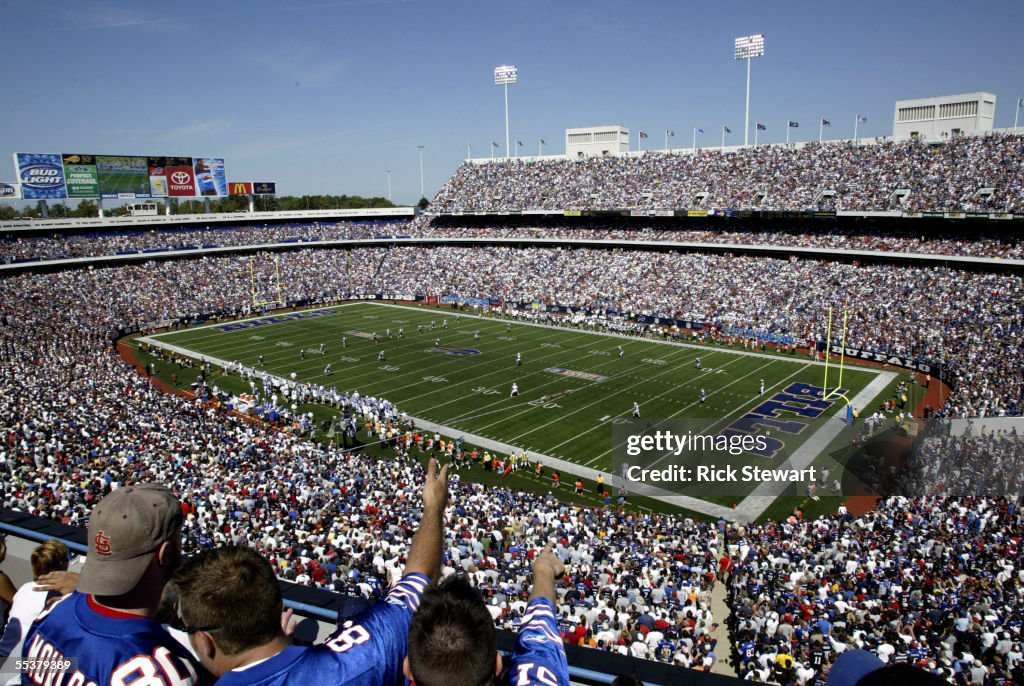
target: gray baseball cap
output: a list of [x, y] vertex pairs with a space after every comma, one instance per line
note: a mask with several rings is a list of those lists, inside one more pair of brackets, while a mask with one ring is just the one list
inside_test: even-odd
[[180, 535], [183, 516], [180, 502], [165, 486], [154, 484], [142, 484], [121, 487], [104, 497], [91, 511], [88, 527], [89, 552], [76, 589], [83, 593], [102, 596], [114, 596], [130, 592], [141, 580], [153, 556], [164, 542], [169, 541]]

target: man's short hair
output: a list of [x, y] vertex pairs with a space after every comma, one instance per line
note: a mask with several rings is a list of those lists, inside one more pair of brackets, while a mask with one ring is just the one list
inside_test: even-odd
[[281, 634], [282, 597], [277, 580], [269, 562], [253, 549], [239, 546], [227, 546], [202, 552], [186, 561], [173, 577], [172, 582], [177, 587], [180, 614], [187, 632], [204, 631], [212, 635], [220, 649], [227, 655], [234, 655], [246, 650], [269, 643]]
[[48, 573], [56, 571], [67, 571], [69, 564], [69, 556], [68, 549], [64, 543], [55, 539], [49, 539], [38, 546], [33, 550], [30, 556], [33, 578], [36, 579]]
[[133, 590], [143, 577], [153, 558], [163, 543], [171, 541], [180, 546], [180, 530], [183, 520], [181, 504], [169, 489], [159, 484], [141, 484], [121, 487], [104, 497], [91, 511], [88, 527], [89, 552], [77, 586], [79, 592], [101, 596], [120, 596]]
[[411, 621], [408, 644], [409, 666], [417, 686], [479, 686], [492, 683], [495, 675], [496, 641], [493, 620], [479, 593], [464, 576], [451, 576], [427, 588]]

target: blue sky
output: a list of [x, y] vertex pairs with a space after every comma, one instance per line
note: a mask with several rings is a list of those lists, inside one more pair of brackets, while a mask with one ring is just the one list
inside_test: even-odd
[[225, 157], [229, 180], [277, 181], [280, 194], [324, 193], [386, 196], [389, 169], [395, 203], [413, 203], [420, 195], [419, 145], [423, 145], [425, 192], [432, 197], [472, 147], [474, 156], [489, 157], [491, 140], [505, 146], [503, 89], [493, 84], [493, 67], [509, 63], [519, 67], [519, 83], [509, 90], [512, 141], [522, 140], [521, 155], [536, 155], [541, 137], [547, 154], [564, 153], [564, 128], [618, 123], [631, 128], [634, 147], [639, 129], [649, 133], [643, 147], [662, 148], [666, 128], [676, 131], [672, 147], [690, 147], [693, 127], [703, 127], [702, 146], [720, 145], [722, 125], [734, 130], [726, 144], [742, 143], [746, 65], [733, 59], [733, 38], [758, 32], [766, 36], [766, 55], [752, 64], [751, 121], [766, 124], [761, 142], [784, 141], [786, 120], [799, 121], [792, 140], [817, 139], [819, 118], [832, 121], [825, 138], [851, 138], [855, 114], [866, 116], [860, 135], [889, 135], [895, 100], [985, 90], [997, 94], [996, 128], [1012, 126], [1017, 97], [1024, 96], [1024, 55], [1018, 46], [1024, 1], [742, 2], [524, 0], [512, 2], [425, 0], [192, 2], [0, 2], [0, 61], [5, 67], [0, 94], [0, 181], [15, 181], [12, 152], [61, 152]]

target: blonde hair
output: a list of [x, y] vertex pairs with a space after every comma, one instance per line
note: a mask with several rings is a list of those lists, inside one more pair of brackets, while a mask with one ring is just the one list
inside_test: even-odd
[[53, 571], [64, 571], [68, 569], [69, 562], [68, 557], [68, 549], [64, 543], [55, 539], [49, 539], [35, 548], [31, 554], [30, 559], [34, 579]]

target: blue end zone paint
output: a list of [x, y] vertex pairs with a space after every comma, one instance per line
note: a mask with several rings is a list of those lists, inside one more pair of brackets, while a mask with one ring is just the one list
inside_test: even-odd
[[[835, 405], [836, 400], [824, 400], [825, 388], [797, 382], [790, 385], [780, 392], [772, 396], [721, 431], [721, 435], [745, 435], [762, 433], [764, 431], [774, 431], [795, 436], [801, 434], [810, 424], [810, 420], [818, 418]], [[773, 436], [765, 436], [765, 446], [763, 450], [752, 450], [746, 451], [765, 458], [774, 458], [785, 446], [784, 442]], [[837, 389], [829, 388], [834, 398], [837, 391], [842, 394], [848, 393], [848, 389]], [[783, 413], [796, 416], [784, 416], [779, 413]]]
[[282, 315], [273, 316], [221, 325], [214, 328], [224, 332], [229, 332], [262, 326], [314, 318], [336, 314], [336, 311], [331, 309], [320, 309], [303, 312], [299, 312]]

